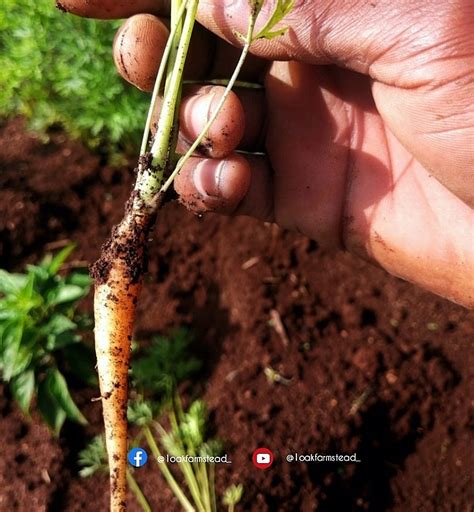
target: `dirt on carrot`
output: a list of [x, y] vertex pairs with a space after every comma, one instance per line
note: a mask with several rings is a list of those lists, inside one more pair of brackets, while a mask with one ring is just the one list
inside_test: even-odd
[[148, 234], [154, 218], [145, 212], [138, 214], [133, 207], [137, 197], [134, 192], [127, 204], [123, 221], [113, 228], [111, 236], [102, 248], [101, 256], [91, 269], [91, 274], [95, 281], [94, 311], [95, 319], [95, 338], [98, 374], [101, 393], [110, 476], [111, 500], [111, 511], [121, 512], [126, 510], [127, 483], [126, 479], [127, 449], [128, 445], [127, 429], [128, 379], [132, 333], [143, 274], [146, 268], [146, 247]]

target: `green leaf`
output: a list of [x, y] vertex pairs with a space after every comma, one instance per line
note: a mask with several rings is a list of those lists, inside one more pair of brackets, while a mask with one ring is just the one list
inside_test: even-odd
[[68, 418], [81, 424], [86, 425], [87, 421], [75, 404], [71, 396], [64, 376], [56, 368], [48, 371], [47, 376], [45, 380], [50, 394], [63, 410]]
[[33, 370], [29, 370], [20, 374], [12, 379], [10, 386], [13, 395], [15, 399], [24, 413], [28, 414], [30, 405], [33, 395], [35, 387], [35, 376]]
[[243, 487], [241, 483], [237, 485], [233, 484], [225, 490], [222, 500], [224, 505], [234, 507], [238, 503], [239, 503], [242, 497], [243, 493]]
[[199, 450], [204, 441], [207, 418], [207, 407], [203, 400], [196, 400], [191, 405], [188, 411], [184, 415], [183, 419], [180, 423], [180, 429], [183, 439], [188, 447], [192, 448], [195, 452]]
[[41, 330], [42, 335], [46, 338], [46, 346], [45, 344], [46, 351], [51, 352], [78, 342], [82, 339], [76, 332], [77, 324], [64, 315], [60, 314], [56, 314], [52, 318]]
[[153, 409], [152, 404], [148, 401], [130, 401], [128, 405], [127, 412], [127, 417], [129, 422], [138, 426], [143, 426], [147, 425], [151, 423], [153, 419]]
[[79, 272], [74, 272], [72, 273], [66, 277], [66, 282], [69, 284], [78, 286], [85, 289], [89, 289], [92, 283], [92, 279], [90, 277], [87, 273]]
[[188, 352], [192, 337], [186, 329], [178, 329], [169, 337], [159, 336], [153, 338], [151, 346], [143, 351], [143, 355], [136, 358], [132, 365], [132, 378], [135, 386], [149, 393], [162, 393], [170, 395], [177, 384], [193, 375], [200, 368], [201, 363]]
[[41, 267], [43, 266], [35, 265], [27, 265], [26, 267], [28, 274], [28, 278], [35, 277], [39, 283], [43, 283], [47, 281], [50, 277], [50, 276], [46, 268]]
[[29, 273], [26, 280], [25, 285], [18, 293], [17, 298], [21, 304], [24, 309], [28, 309], [34, 307], [38, 302], [38, 297], [35, 293], [35, 274]]
[[108, 470], [107, 452], [106, 451], [105, 440], [103, 435], [98, 435], [92, 439], [85, 449], [84, 449], [79, 452], [78, 463], [82, 468], [79, 472], [81, 477], [88, 477], [98, 472], [107, 472]]
[[51, 275], [56, 275], [59, 270], [63, 264], [74, 250], [75, 248], [75, 244], [69, 244], [65, 247], [54, 256], [48, 266], [48, 270]]
[[15, 377], [22, 373], [30, 364], [33, 358], [34, 352], [31, 347], [21, 345], [18, 351], [11, 377]]
[[183, 450], [182, 450], [179, 438], [175, 432], [167, 432], [165, 431], [161, 433], [161, 437], [160, 439], [162, 444], [165, 449], [169, 454], [174, 456], [178, 456], [183, 454]]
[[13, 294], [17, 292], [25, 286], [27, 280], [27, 276], [22, 274], [10, 273], [4, 270], [0, 269], [0, 292], [6, 295]]
[[284, 34], [287, 28], [283, 28], [275, 31], [271, 31], [292, 9], [294, 5], [294, 0], [278, 0], [274, 10], [272, 14], [263, 27], [260, 31], [253, 39], [271, 39], [280, 35]]
[[4, 328], [0, 345], [2, 350], [0, 355], [2, 360], [3, 374], [3, 378], [7, 383], [14, 375], [19, 373], [18, 368], [17, 360], [22, 359], [20, 352], [21, 341], [23, 336], [24, 324], [23, 322], [15, 322], [11, 322]]
[[58, 436], [66, 418], [66, 413], [64, 410], [51, 393], [47, 380], [43, 380], [39, 385], [38, 390], [38, 408], [43, 418], [56, 435]]
[[79, 286], [71, 284], [63, 284], [49, 292], [47, 299], [48, 304], [53, 305], [57, 305], [76, 301], [82, 298], [87, 294], [87, 290]]
[[95, 357], [92, 350], [83, 343], [75, 343], [64, 348], [63, 352], [66, 360], [69, 372], [86, 384], [96, 387], [98, 383], [97, 373], [94, 368], [95, 364]]
[[223, 452], [223, 448], [224, 448], [223, 444], [220, 440], [216, 439], [211, 439], [202, 445], [200, 449], [199, 454], [203, 456], [213, 456], [215, 457], [221, 455]]
[[58, 335], [68, 331], [76, 329], [77, 325], [71, 320], [66, 316], [62, 314], [55, 314], [47, 324], [45, 325], [44, 330], [46, 332], [54, 335]]

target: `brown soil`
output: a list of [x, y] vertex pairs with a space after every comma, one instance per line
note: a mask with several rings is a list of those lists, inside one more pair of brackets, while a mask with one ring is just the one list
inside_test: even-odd
[[[474, 506], [472, 420], [469, 415], [473, 381], [472, 354], [473, 314], [344, 254], [323, 253], [311, 240], [246, 218], [230, 219], [210, 215], [200, 220], [175, 203], [164, 206], [152, 236], [148, 274], [139, 308], [136, 338], [143, 340], [176, 326], [191, 326], [196, 334], [195, 352], [205, 360], [203, 372], [188, 390], [196, 395], [202, 394], [210, 405], [212, 425], [217, 435], [224, 440], [233, 465], [218, 468], [218, 491], [233, 481], [245, 484], [242, 510], [259, 511], [469, 511]], [[37, 261], [54, 241], [68, 239], [77, 242], [76, 264], [93, 262], [112, 225], [119, 220], [134, 176], [126, 169], [111, 169], [79, 145], [56, 133], [45, 146], [33, 135], [26, 135], [20, 119], [0, 127], [0, 267], [19, 270], [27, 262]], [[107, 479], [102, 476], [84, 480], [77, 476], [76, 454], [101, 427], [100, 405], [90, 400], [98, 390], [78, 390], [75, 395], [91, 424], [86, 428], [68, 424], [58, 440], [53, 438], [34, 412], [31, 420], [24, 419], [4, 388], [0, 392], [0, 438], [3, 444], [0, 460], [0, 511], [95, 511], [108, 509]], [[136, 473], [155, 510], [180, 510], [152, 462]], [[356, 452], [361, 463], [286, 463], [286, 454], [294, 452], [327, 454]], [[272, 449], [277, 458], [273, 467], [262, 472], [251, 465], [251, 454], [258, 445]], [[280, 315], [288, 343], [269, 323], [273, 309]], [[290, 382], [270, 383], [263, 371], [270, 366]], [[140, 510], [131, 496], [130, 511]]]

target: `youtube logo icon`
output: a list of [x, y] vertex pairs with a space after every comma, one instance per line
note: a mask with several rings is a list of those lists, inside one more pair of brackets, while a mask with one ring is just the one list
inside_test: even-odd
[[267, 469], [272, 466], [274, 460], [274, 456], [271, 450], [267, 448], [258, 448], [253, 452], [252, 459], [254, 466], [258, 468], [263, 470]]

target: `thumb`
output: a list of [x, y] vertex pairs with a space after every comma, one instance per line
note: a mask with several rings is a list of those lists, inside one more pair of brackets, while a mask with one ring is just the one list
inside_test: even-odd
[[[343, 0], [295, 0], [291, 10], [278, 26], [289, 28], [284, 35], [268, 40], [257, 41], [252, 46], [253, 53], [272, 60], [297, 60], [312, 64], [323, 64], [328, 63], [339, 64], [352, 70], [367, 74], [374, 63], [391, 62], [391, 56], [396, 54], [398, 48], [419, 47], [425, 36], [432, 33], [436, 34], [446, 22], [447, 7], [443, 7], [445, 0], [432, 1], [416, 0], [408, 6], [403, 2], [394, 2], [390, 0], [358, 0], [351, 2]], [[198, 20], [210, 30], [235, 45], [240, 46], [241, 42], [235, 32], [246, 33], [249, 20], [250, 9], [248, 0], [199, 0]], [[257, 18], [256, 33], [272, 15], [279, 0], [266, 0]]]

